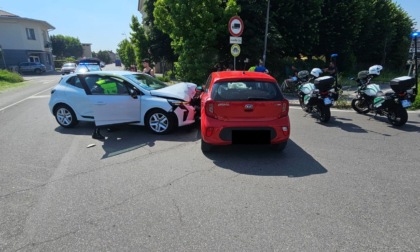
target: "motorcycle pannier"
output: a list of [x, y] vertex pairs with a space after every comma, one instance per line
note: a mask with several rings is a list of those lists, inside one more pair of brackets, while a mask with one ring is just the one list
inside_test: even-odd
[[315, 88], [320, 90], [320, 92], [324, 92], [329, 90], [331, 89], [333, 85], [335, 80], [334, 79], [332, 76], [323, 76], [323, 77], [316, 78], [314, 82]]
[[404, 92], [412, 88], [415, 84], [416, 83], [415, 78], [407, 76], [401, 76], [403, 77], [398, 77], [391, 80], [390, 82], [390, 86], [393, 91], [397, 93]]

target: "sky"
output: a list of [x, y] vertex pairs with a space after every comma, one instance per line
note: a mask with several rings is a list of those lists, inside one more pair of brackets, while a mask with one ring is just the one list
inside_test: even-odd
[[[79, 39], [81, 43], [91, 43], [92, 50], [96, 52], [100, 50], [111, 50], [115, 52], [120, 42], [125, 38], [129, 38], [131, 30], [129, 26], [133, 15], [137, 17], [140, 22], [142, 22], [141, 14], [137, 11], [138, 5], [138, 0], [35, 0], [0, 0], [0, 9], [22, 17], [46, 21], [56, 28], [52, 32], [51, 30], [50, 35], [62, 35], [74, 37]], [[420, 0], [392, 0], [401, 6], [417, 23], [416, 27], [420, 32]]]
[[137, 17], [140, 23], [142, 20], [141, 15], [138, 9], [138, 0], [0, 0], [0, 10], [8, 12], [17, 15], [21, 17], [45, 21], [56, 28], [48, 33], [51, 35], [61, 35], [74, 37], [79, 39], [81, 43], [91, 43], [91, 50], [97, 52], [100, 50], [111, 50], [115, 53], [120, 42], [124, 39], [130, 37], [131, 28], [129, 26], [133, 15]]

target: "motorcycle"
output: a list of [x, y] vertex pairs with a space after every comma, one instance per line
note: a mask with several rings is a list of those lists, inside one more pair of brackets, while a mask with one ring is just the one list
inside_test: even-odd
[[338, 95], [337, 91], [332, 87], [335, 82], [335, 78], [331, 76], [318, 77], [322, 71], [316, 68], [311, 71], [312, 78], [309, 78], [309, 82], [303, 82], [299, 87], [298, 96], [300, 105], [303, 111], [308, 113], [312, 113], [318, 115], [321, 122], [329, 122], [331, 115], [330, 107], [332, 107], [334, 103], [337, 99]]
[[[390, 82], [390, 86], [393, 91], [388, 92], [384, 94], [380, 89], [379, 85], [370, 83], [374, 76], [379, 74], [380, 69], [377, 74], [372, 74], [370, 69], [365, 78], [366, 71], [359, 72], [357, 81], [359, 85], [357, 91], [356, 89], [357, 94], [356, 98], [352, 100], [352, 107], [356, 112], [364, 114], [371, 112], [375, 113], [375, 116], [378, 115], [386, 116], [391, 124], [395, 126], [402, 126], [408, 121], [408, 114], [406, 109], [410, 107], [416, 96], [413, 87], [416, 83], [415, 78], [407, 76], [398, 77], [391, 80]], [[381, 66], [375, 65], [374, 67], [382, 69]]]

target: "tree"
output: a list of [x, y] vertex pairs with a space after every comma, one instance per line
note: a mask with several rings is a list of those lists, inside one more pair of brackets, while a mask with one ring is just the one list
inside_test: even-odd
[[154, 16], [156, 25], [164, 32], [169, 35], [172, 40], [171, 44], [175, 52], [179, 55], [178, 60], [175, 64], [176, 71], [179, 78], [199, 83], [206, 79], [208, 71], [212, 67], [214, 59], [218, 55], [217, 44], [217, 37], [219, 33], [226, 30], [226, 26], [230, 17], [237, 13], [239, 9], [236, 4], [236, 0], [228, 0], [226, 4], [220, 0], [186, 1], [158, 0], [155, 3]]
[[[371, 0], [366, 2], [365, 9], [370, 10], [362, 16], [362, 28], [360, 32], [359, 38], [353, 47], [355, 52], [359, 68], [366, 68], [373, 64], [389, 65], [390, 67], [403, 66], [407, 58], [407, 53], [409, 45], [409, 36], [413, 23], [405, 12], [393, 2], [388, 0], [380, 1]], [[384, 22], [384, 17], [388, 18]]]
[[365, 0], [325, 0], [321, 10], [322, 16], [319, 25], [319, 42], [314, 51], [315, 55], [324, 55], [327, 60], [332, 53], [339, 53], [339, 64], [342, 69], [354, 65], [356, 60], [353, 47], [358, 40], [360, 32], [362, 29], [362, 21], [361, 17], [367, 12], [366, 5], [364, 4]]
[[172, 41], [168, 35], [164, 33], [155, 25], [153, 13], [154, 9], [154, 4], [157, 0], [146, 0], [144, 6], [145, 4], [145, 11], [146, 15], [144, 17], [144, 22], [147, 27], [145, 30], [145, 32], [149, 42], [149, 48], [150, 52], [149, 56], [152, 61], [161, 63], [162, 65], [163, 72], [165, 72], [165, 68], [166, 62], [173, 63], [177, 58], [174, 53], [174, 51], [171, 46]]
[[70, 37], [71, 36], [57, 35], [53, 35], [52, 37], [51, 35], [52, 48], [53, 54], [61, 58], [69, 57], [80, 58], [83, 54], [83, 49], [81, 44], [78, 38]]
[[[104, 62], [107, 64], [111, 63], [111, 59], [109, 54], [108, 51], [100, 51], [102, 50], [98, 51], [98, 53], [96, 53], [95, 57]], [[92, 55], [93, 57], [93, 52]]]
[[[319, 43], [319, 28], [318, 26], [321, 15], [321, 7], [324, 0], [300, 1], [294, 1], [279, 0], [271, 2], [270, 6], [267, 47], [267, 60], [266, 64], [270, 71], [276, 75], [284, 75], [284, 70], [283, 63], [281, 59], [289, 57], [299, 57], [301, 54], [306, 55], [313, 55], [313, 48]], [[251, 59], [252, 64], [256, 64], [258, 59], [262, 59], [263, 55], [265, 32], [267, 8], [267, 1], [249, 0], [236, 0], [241, 9], [239, 14], [244, 22], [245, 29], [242, 35], [243, 39], [243, 43], [240, 57]], [[226, 37], [222, 43], [226, 44]]]
[[122, 63], [125, 67], [126, 68], [128, 68], [136, 63], [135, 56], [135, 52], [133, 47], [130, 42], [126, 39], [125, 39], [119, 43], [118, 47], [117, 52], [120, 58]]
[[135, 53], [135, 58], [137, 65], [141, 65], [141, 63], [142, 59], [150, 57], [149, 56], [149, 42], [146, 36], [145, 31], [143, 25], [140, 24], [137, 18], [133, 14], [132, 19], [132, 21], [130, 25], [131, 30], [134, 32], [130, 33], [131, 37], [131, 42], [132, 42]]

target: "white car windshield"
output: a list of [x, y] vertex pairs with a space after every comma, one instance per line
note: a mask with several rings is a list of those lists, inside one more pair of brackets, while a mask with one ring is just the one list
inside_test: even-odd
[[124, 75], [124, 76], [143, 88], [147, 90], [155, 90], [167, 87], [168, 85], [161, 81], [155, 78], [145, 74], [130, 74], [128, 75]]
[[64, 67], [75, 67], [75, 64], [73, 63], [67, 63], [62, 66]]

